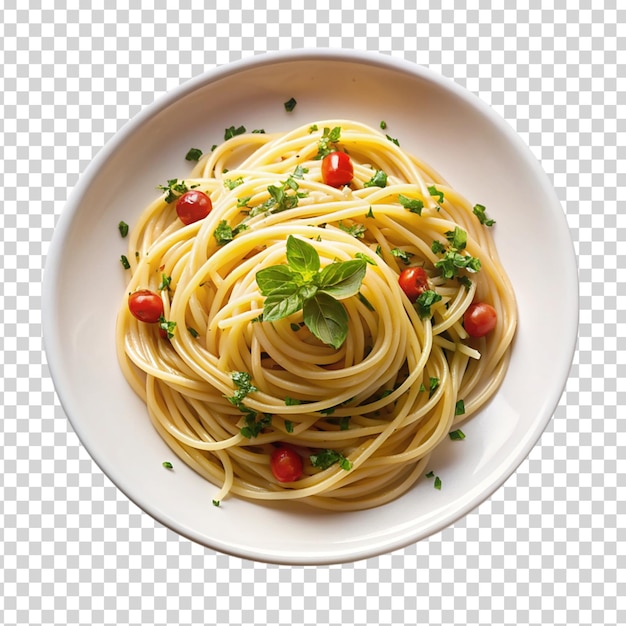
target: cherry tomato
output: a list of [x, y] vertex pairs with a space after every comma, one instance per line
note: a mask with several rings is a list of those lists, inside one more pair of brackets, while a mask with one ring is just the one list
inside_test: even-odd
[[293, 449], [285, 447], [281, 447], [275, 449], [272, 453], [270, 459], [270, 467], [273, 474], [279, 482], [290, 482], [298, 480], [301, 477], [303, 469], [302, 459]]
[[398, 281], [400, 286], [411, 302], [415, 302], [422, 293], [428, 290], [428, 276], [425, 270], [421, 267], [410, 267], [405, 269], [400, 273]]
[[176, 202], [176, 212], [181, 221], [186, 225], [190, 224], [205, 218], [212, 211], [212, 202], [209, 196], [202, 191], [194, 190], [190, 190], [181, 195]]
[[351, 182], [354, 174], [353, 166], [349, 155], [344, 152], [334, 151], [325, 156], [322, 161], [322, 174], [323, 182], [328, 185], [333, 187], [338, 188]]
[[163, 314], [164, 310], [162, 299], [158, 294], [146, 289], [142, 289], [131, 293], [128, 298], [128, 306], [131, 313], [136, 319], [146, 323], [156, 323]]
[[470, 305], [464, 314], [463, 323], [465, 329], [471, 337], [477, 338], [485, 336], [495, 328], [497, 321], [497, 314], [495, 309], [489, 304], [482, 302], [475, 302]]

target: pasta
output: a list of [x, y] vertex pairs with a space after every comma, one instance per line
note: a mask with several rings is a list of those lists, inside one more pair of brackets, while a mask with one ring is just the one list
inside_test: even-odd
[[[505, 376], [516, 326], [516, 305], [511, 285], [499, 260], [484, 207], [471, 204], [429, 167], [377, 130], [351, 120], [330, 120], [300, 127], [286, 133], [241, 133], [233, 136], [200, 159], [189, 176], [169, 183], [131, 228], [127, 255], [130, 277], [118, 314], [116, 338], [120, 366], [133, 389], [145, 401], [152, 424], [171, 449], [186, 463], [215, 486], [214, 505], [231, 495], [254, 500], [297, 500], [316, 507], [337, 510], [356, 510], [377, 506], [397, 498], [428, 472], [431, 452], [493, 396]], [[176, 212], [181, 197], [193, 189], [211, 198], [210, 212], [201, 219], [184, 223]], [[498, 323], [481, 337], [468, 334], [466, 311], [477, 302], [489, 304]], [[159, 320], [144, 324], [129, 308], [129, 295], [142, 290], [158, 295]], [[277, 450], [290, 450], [286, 463], [301, 464], [293, 476], [275, 475], [273, 462]], [[413, 267], [426, 279], [413, 297], [402, 283], [403, 271]], [[325, 184], [325, 167], [341, 177], [341, 166], [350, 167], [348, 183]], [[332, 153], [342, 162], [328, 166]]]

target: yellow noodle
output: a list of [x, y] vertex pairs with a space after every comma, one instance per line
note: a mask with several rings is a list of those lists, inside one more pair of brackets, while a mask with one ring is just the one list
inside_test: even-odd
[[[207, 499], [221, 500], [230, 495], [256, 500], [297, 500], [315, 507], [334, 510], [355, 510], [381, 505], [405, 493], [428, 469], [429, 456], [455, 426], [478, 410], [494, 395], [506, 374], [517, 318], [514, 294], [497, 254], [490, 227], [481, 224], [470, 203], [434, 170], [371, 127], [348, 120], [326, 120], [276, 134], [246, 133], [233, 137], [202, 158], [187, 178], [178, 181], [210, 195], [213, 208], [207, 218], [186, 226], [176, 217], [175, 202], [166, 203], [166, 192], [148, 206], [131, 229], [128, 246], [129, 278], [119, 309], [116, 338], [120, 366], [134, 391], [143, 399], [154, 427], [179, 458], [218, 488]], [[264, 299], [255, 280], [258, 270], [286, 263], [286, 241], [291, 236], [307, 241], [319, 254], [321, 267], [357, 258], [369, 259], [359, 294], [341, 300], [349, 317], [347, 339], [338, 349], [320, 342], [306, 327], [301, 310], [275, 322], [262, 322]], [[340, 138], [328, 147], [347, 152], [355, 169], [351, 184], [338, 189], [324, 185], [318, 151], [328, 130], [340, 127]], [[443, 256], [431, 246], [435, 240], [446, 246], [455, 227], [466, 231], [466, 246], [458, 252], [481, 260], [480, 271], [459, 270], [461, 280], [444, 278], [436, 264]], [[173, 337], [165, 340], [157, 324], [141, 323], [130, 314], [126, 297], [137, 288], [160, 293]], [[442, 296], [423, 318], [399, 287], [398, 276], [406, 266], [423, 266], [429, 277], [429, 289]], [[463, 328], [463, 315], [473, 300], [490, 303], [497, 311], [497, 327], [485, 337], [473, 340]], [[269, 455], [280, 445], [290, 445], [303, 459], [303, 476], [292, 483], [280, 483], [272, 474]], [[246, 372], [255, 388], [239, 403], [228, 400], [237, 394], [234, 372]], [[280, 187], [288, 196], [299, 195], [286, 210], [263, 210]], [[343, 460], [325, 469], [316, 468], [309, 457], [331, 449]], [[220, 246], [214, 232], [226, 223], [233, 231], [232, 240]], [[242, 408], [264, 424], [251, 437]], [[388, 174], [385, 187], [370, 185], [377, 170]], [[409, 211], [405, 197], [423, 207]], [[459, 414], [457, 401], [463, 400], [466, 412]]]

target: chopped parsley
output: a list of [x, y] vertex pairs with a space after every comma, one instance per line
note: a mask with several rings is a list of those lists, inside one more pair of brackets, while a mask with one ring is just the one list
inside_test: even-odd
[[174, 331], [176, 327], [176, 322], [172, 321], [168, 321], [162, 314], [158, 321], [159, 326], [160, 330], [163, 330], [166, 334], [168, 339], [172, 339], [174, 335]]
[[387, 184], [387, 174], [381, 170], [377, 170], [372, 178], [368, 181], [364, 183], [364, 187], [379, 187], [384, 188]]
[[397, 138], [394, 138], [387, 134], [386, 133], [386, 138], [391, 142], [395, 144], [396, 146], [400, 146], [399, 141]]
[[265, 129], [255, 129], [251, 131], [253, 135], [254, 134], [264, 134], [266, 133]]
[[263, 429], [271, 424], [272, 418], [272, 414], [264, 414], [259, 417], [258, 413], [245, 407], [244, 420], [245, 425], [240, 429], [240, 433], [247, 438], [253, 438], [259, 435], [263, 430]]
[[294, 425], [292, 421], [290, 420], [284, 420], [284, 424], [286, 432], [290, 434], [293, 433], [294, 429]]
[[402, 261], [406, 265], [408, 265], [413, 254], [406, 251], [400, 248], [394, 248], [390, 250], [391, 254]]
[[188, 332], [193, 336], [191, 337], [197, 338], [199, 335], [198, 331], [194, 328], [193, 327], [189, 327], [187, 328]]
[[293, 111], [297, 103], [296, 99], [292, 97], [289, 100], [284, 103], [284, 107], [287, 112], [289, 112]]
[[424, 205], [422, 200], [416, 199], [412, 199], [407, 197], [402, 194], [399, 194], [398, 199], [400, 203], [403, 207], [411, 212], [416, 214], [421, 215], [422, 210]]
[[455, 416], [457, 416], [465, 414], [465, 408], [464, 401], [463, 399], [459, 399], [456, 403], [455, 408]]
[[439, 476], [436, 476], [434, 482], [434, 488], [438, 490], [441, 490], [442, 486], [442, 482]]
[[130, 269], [130, 264], [126, 255], [121, 255], [120, 260], [121, 263], [125, 270], [126, 269]]
[[127, 223], [123, 221], [119, 221], [118, 228], [121, 236], [124, 238], [127, 236], [129, 231], [129, 227]]
[[347, 233], [356, 238], [362, 239], [366, 231], [366, 227], [362, 224], [355, 224], [347, 226], [340, 221], [338, 225], [340, 229]]
[[231, 190], [235, 189], [239, 185], [243, 184], [244, 181], [242, 177], [239, 177], [235, 179], [224, 179], [224, 186]]
[[249, 373], [241, 371], [235, 371], [231, 373], [231, 378], [236, 388], [233, 396], [226, 396], [230, 403], [241, 409], [243, 401], [248, 394], [259, 390], [252, 384], [251, 376]]
[[220, 221], [213, 234], [217, 242], [217, 244], [221, 246], [226, 244], [233, 240], [236, 235], [249, 227], [247, 225], [242, 223], [233, 229], [226, 220]]
[[432, 290], [427, 290], [418, 296], [414, 306], [421, 319], [427, 319], [431, 317], [431, 306], [442, 299], [441, 295]]
[[169, 290], [171, 282], [171, 276], [167, 276], [167, 275], [163, 273], [161, 282], [158, 288], [161, 291], [168, 289]]
[[449, 438], [452, 440], [461, 440], [465, 439], [465, 435], [462, 430], [458, 429], [457, 430], [449, 432]]
[[439, 386], [440, 384], [440, 379], [437, 377], [430, 377], [429, 380], [429, 398], [431, 397]]
[[331, 449], [325, 449], [316, 454], [310, 455], [310, 461], [313, 466], [319, 469], [324, 470], [332, 466], [333, 464], [338, 463], [341, 469], [348, 471], [352, 468], [352, 464], [350, 460], [345, 457], [342, 453]]
[[201, 158], [202, 154], [203, 154], [201, 149], [196, 148], [191, 148], [187, 153], [185, 157], [186, 161], [196, 161], [196, 162]]
[[174, 468], [173, 467], [172, 463], [168, 461], [164, 461], [162, 464], [163, 467], [170, 470]]
[[437, 187], [433, 185], [428, 187], [429, 194], [434, 197], [437, 197], [440, 204], [444, 201], [444, 192], [441, 191], [436, 188]]
[[387, 128], [387, 124], [386, 121], [382, 120], [380, 123], [380, 127], [383, 131], [384, 130]]
[[477, 217], [479, 219], [480, 223], [488, 227], [495, 225], [495, 220], [488, 218], [486, 214], [486, 207], [480, 204], [476, 204], [473, 208], [473, 212]]
[[318, 152], [313, 159], [318, 160], [323, 159], [326, 155], [336, 150], [336, 145], [330, 145], [335, 144], [339, 141], [341, 134], [341, 127], [335, 127], [332, 129], [325, 127], [323, 130], [322, 136], [318, 143]]
[[213, 506], [218, 507], [220, 506], [220, 500], [213, 499], [212, 502]]
[[170, 204], [179, 198], [183, 194], [190, 190], [189, 189], [186, 184], [184, 180], [179, 182], [177, 178], [168, 180], [166, 185], [159, 185], [157, 188], [162, 191], [166, 194], [164, 199], [166, 203]]
[[277, 213], [294, 208], [298, 205], [299, 199], [304, 198], [308, 196], [308, 192], [299, 192], [299, 186], [294, 177], [297, 174], [299, 178], [306, 169], [298, 166], [295, 172], [279, 185], [271, 185], [267, 187], [269, 194], [269, 198], [261, 204], [253, 208], [250, 212], [250, 216], [253, 217], [263, 213]]
[[314, 124], [309, 127], [309, 134], [313, 134], [312, 133], [317, 131], [318, 129], [318, 128], [317, 124]]
[[443, 257], [435, 263], [435, 267], [441, 270], [442, 276], [447, 279], [458, 277], [460, 269], [466, 269], [477, 273], [481, 268], [481, 263], [478, 258], [468, 255], [464, 255], [459, 252], [465, 249], [467, 240], [467, 233], [462, 229], [457, 226], [453, 231], [448, 231], [444, 234], [449, 243], [448, 249], [440, 242], [436, 240], [431, 244], [431, 250], [437, 254], [443, 254]]
[[242, 125], [238, 127], [232, 126], [225, 129], [224, 136], [225, 141], [230, 139], [238, 135], [244, 134], [246, 132], [246, 128]]

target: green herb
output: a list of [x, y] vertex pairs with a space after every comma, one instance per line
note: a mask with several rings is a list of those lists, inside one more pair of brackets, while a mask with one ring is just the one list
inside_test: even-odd
[[481, 263], [479, 259], [468, 255], [464, 255], [459, 252], [465, 248], [467, 240], [467, 233], [462, 229], [457, 226], [454, 231], [447, 231], [445, 235], [449, 243], [449, 248], [446, 250], [442, 243], [434, 240], [431, 246], [431, 250], [436, 253], [445, 253], [442, 259], [435, 263], [435, 267], [441, 270], [442, 276], [447, 279], [458, 277], [460, 269], [466, 269], [476, 272], [481, 269]]
[[284, 401], [286, 406], [296, 406], [301, 404], [302, 402], [301, 400], [292, 398], [287, 396]]
[[231, 190], [235, 189], [239, 185], [243, 184], [244, 181], [242, 177], [238, 177], [237, 179], [224, 179], [224, 186]]
[[442, 486], [442, 482], [439, 476], [436, 476], [434, 482], [434, 488], [438, 490], [441, 490]]
[[309, 127], [309, 134], [313, 134], [312, 133], [317, 131], [318, 129], [318, 128], [317, 124], [314, 124]]
[[368, 181], [364, 183], [364, 187], [379, 187], [384, 188], [387, 184], [387, 174], [381, 170], [377, 170], [372, 178]]
[[450, 244], [450, 246], [454, 248], [459, 251], [465, 249], [467, 242], [467, 234], [464, 230], [457, 226], [456, 225], [454, 231], [449, 231], [445, 232], [445, 235]]
[[226, 396], [227, 399], [234, 405], [241, 409], [243, 406], [243, 401], [248, 394], [259, 390], [252, 384], [251, 376], [249, 373], [241, 371], [235, 371], [231, 373], [231, 378], [236, 388], [233, 396]]
[[242, 197], [237, 199], [237, 208], [243, 208], [248, 206], [248, 202], [251, 200], [252, 196], [248, 196], [246, 197]]
[[211, 147], [211, 152], [212, 152], [218, 147], [217, 144], [213, 144]]
[[384, 130], [387, 128], [387, 124], [383, 119], [380, 123], [380, 127], [383, 131]]
[[128, 224], [123, 221], [120, 221], [118, 225], [118, 229], [123, 239], [124, 238], [128, 235], [129, 229], [129, 228]]
[[465, 408], [464, 401], [463, 399], [459, 399], [456, 403], [455, 408], [455, 416], [461, 415], [465, 414]]
[[168, 461], [164, 461], [162, 464], [163, 467], [170, 470], [174, 468], [173, 467], [172, 463]]
[[296, 98], [291, 97], [288, 101], [284, 103], [285, 110], [288, 112], [294, 111], [293, 110], [298, 102], [294, 99]]
[[457, 278], [458, 282], [462, 285], [468, 290], [471, 288], [472, 282], [469, 278], [469, 277], [464, 275], [462, 276], [457, 276]]
[[291, 434], [294, 430], [294, 425], [292, 421], [290, 420], [284, 420], [284, 424], [286, 432]]
[[170, 288], [171, 280], [171, 276], [167, 276], [167, 275], [163, 273], [161, 282], [158, 288], [161, 291], [165, 290]]
[[398, 146], [400, 146], [399, 142], [397, 138], [393, 138], [389, 135], [387, 133], [386, 137], [388, 140]]
[[476, 204], [473, 208], [473, 212], [478, 218], [481, 224], [486, 225], [484, 226], [490, 227], [495, 224], [495, 220], [488, 218], [486, 214], [486, 207], [480, 204]]
[[196, 162], [201, 158], [202, 154], [203, 154], [201, 150], [197, 148], [191, 148], [187, 153], [185, 157], [186, 161], [196, 161]]
[[244, 134], [246, 132], [246, 128], [243, 125], [235, 128], [235, 126], [231, 126], [225, 129], [224, 136], [225, 141], [230, 139], [238, 135]]
[[121, 255], [120, 260], [121, 263], [125, 270], [126, 269], [130, 269], [130, 264], [127, 257], [125, 255]]
[[309, 169], [301, 165], [297, 165], [292, 175], [292, 177], [300, 179], [303, 179], [305, 174], [309, 172]]
[[265, 134], [266, 131], [263, 129], [255, 129], [251, 131], [254, 134]]
[[345, 225], [340, 221], [338, 225], [340, 229], [347, 233], [356, 238], [362, 239], [366, 231], [366, 227], [362, 224], [355, 224], [348, 226]]
[[442, 299], [441, 295], [432, 290], [427, 290], [420, 294], [415, 303], [415, 308], [421, 319], [427, 319], [431, 317], [431, 306]]
[[221, 220], [218, 224], [213, 234], [217, 242], [217, 244], [221, 246], [226, 244], [233, 240], [236, 235], [249, 227], [245, 224], [241, 223], [234, 229], [230, 226], [226, 220]]
[[189, 189], [184, 181], [178, 181], [178, 179], [169, 179], [166, 185], [159, 185], [157, 188], [162, 191], [166, 194], [164, 199], [166, 203], [170, 204], [176, 200], [181, 195], [189, 191]]
[[341, 127], [334, 127], [332, 130], [326, 127], [323, 130], [322, 136], [318, 143], [318, 152], [314, 158], [315, 160], [319, 160], [323, 158], [328, 154], [336, 149], [336, 145], [330, 145], [335, 144], [339, 141], [341, 134]]
[[377, 264], [375, 260], [370, 256], [366, 254], [361, 252], [357, 252], [355, 255], [355, 258], [360, 259], [371, 265], [376, 266], [377, 266]]
[[425, 476], [427, 478], [432, 478], [434, 477], [434, 473], [433, 471], [429, 471]]
[[[299, 199], [307, 197], [308, 192], [298, 192], [299, 186], [293, 175], [290, 175], [287, 180], [283, 181], [279, 186], [271, 185], [267, 187], [270, 197], [263, 203], [253, 209], [250, 213], [251, 217], [264, 213], [277, 213], [294, 208], [298, 205]], [[295, 168], [300, 173], [302, 169]]]
[[432, 244], [431, 245], [431, 249], [433, 253], [438, 254], [444, 253], [446, 248], [445, 247], [443, 243], [437, 240], [433, 240]]
[[365, 217], [368, 218], [375, 218], [375, 216], [373, 212], [372, 206], [370, 206], [368, 212]]
[[167, 334], [167, 338], [169, 339], [173, 338], [176, 326], [176, 322], [166, 320], [162, 314], [158, 320], [159, 328]]
[[295, 332], [297, 332], [299, 331], [301, 327], [299, 324], [295, 323], [291, 323], [290, 326], [291, 330]]
[[413, 254], [399, 248], [394, 248], [390, 250], [392, 255], [399, 259], [406, 265], [408, 265]]
[[246, 407], [242, 409], [244, 412], [244, 421], [245, 425], [240, 429], [240, 433], [245, 437], [249, 439], [258, 436], [263, 430], [265, 428], [271, 424], [272, 417], [271, 414], [264, 414], [260, 417], [258, 417], [258, 413]]
[[287, 265], [272, 266], [258, 271], [256, 275], [256, 281], [262, 295], [266, 297], [263, 310], [263, 319], [267, 322], [278, 321], [302, 309], [304, 322], [313, 335], [326, 344], [338, 349], [346, 339], [348, 330], [348, 317], [344, 305], [338, 300], [358, 294], [366, 269], [367, 263], [361, 259], [332, 263], [321, 269], [319, 255], [314, 247], [306, 241], [290, 235], [287, 240], [286, 249]]
[[220, 506], [220, 501], [218, 500], [213, 499], [212, 502], [213, 506], [218, 507]]
[[398, 199], [400, 203], [403, 207], [411, 212], [421, 215], [422, 210], [424, 205], [422, 201], [418, 199], [412, 199], [407, 197], [402, 194], [399, 194]]
[[444, 193], [436, 188], [434, 185], [428, 187], [429, 194], [434, 197], [438, 197], [438, 202], [441, 203], [444, 201]]
[[440, 383], [440, 379], [436, 377], [430, 377], [429, 380], [429, 399], [434, 394], [435, 390], [439, 387]]
[[316, 454], [310, 456], [310, 461], [313, 466], [319, 469], [324, 470], [332, 466], [333, 464], [338, 463], [341, 468], [347, 471], [352, 468], [352, 463], [341, 453], [331, 449], [325, 449]]
[[339, 426], [341, 431], [349, 430], [350, 420], [350, 416], [343, 416], [339, 421]]
[[458, 429], [457, 430], [449, 432], [449, 438], [452, 440], [461, 440], [465, 439], [465, 435], [462, 430]]
[[191, 337], [197, 338], [199, 335], [198, 331], [192, 327], [189, 327], [187, 328], [188, 332], [193, 336]]

